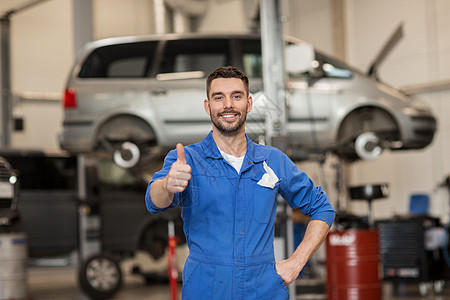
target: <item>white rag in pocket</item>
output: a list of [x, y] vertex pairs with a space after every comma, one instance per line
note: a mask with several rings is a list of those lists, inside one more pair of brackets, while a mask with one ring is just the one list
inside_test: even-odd
[[279, 179], [272, 169], [268, 166], [266, 162], [264, 160], [263, 165], [263, 166], [266, 172], [262, 177], [261, 179], [257, 184], [261, 186], [266, 187], [273, 189], [278, 181], [279, 181]]

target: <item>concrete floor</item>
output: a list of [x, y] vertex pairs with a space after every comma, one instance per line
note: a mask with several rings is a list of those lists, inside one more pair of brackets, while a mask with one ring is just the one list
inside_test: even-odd
[[[28, 298], [24, 299], [7, 299], [11, 300], [90, 300], [82, 292], [78, 285], [77, 275], [78, 265], [75, 253], [68, 257], [57, 259], [30, 261], [27, 268], [26, 285], [22, 280], [22, 285], [26, 286]], [[153, 261], [147, 253], [137, 253], [137, 255], [121, 261], [121, 267], [123, 278], [123, 285], [120, 291], [114, 296], [113, 300], [170, 300], [170, 284], [161, 281], [157, 282], [147, 283], [144, 277], [133, 273], [133, 269], [136, 265], [145, 272], [157, 272], [165, 275], [167, 264], [167, 255], [157, 261]], [[297, 280], [297, 294], [294, 300], [326, 300], [325, 289], [325, 280], [324, 265], [312, 260], [313, 264], [306, 269], [302, 279]], [[444, 285], [443, 293], [435, 294], [430, 283], [428, 295], [421, 296], [418, 284], [405, 284], [394, 286], [390, 283], [383, 283], [383, 300], [398, 300], [402, 299], [411, 300], [443, 300], [450, 299], [450, 281]], [[187, 247], [177, 247], [177, 268], [181, 271], [188, 253]], [[181, 284], [178, 290], [178, 298], [181, 299]]]
[[[67, 267], [30, 267], [28, 270], [28, 288], [29, 300], [87, 300], [88, 298], [82, 294], [77, 286], [76, 273], [76, 267], [69, 266]], [[151, 300], [165, 300], [170, 299], [170, 290], [168, 284], [154, 284], [148, 285], [142, 277], [137, 275], [125, 274], [123, 287], [113, 299], [120, 300]], [[401, 299], [412, 300], [426, 300], [430, 299], [439, 300], [450, 299], [450, 283], [445, 284], [443, 293], [439, 295], [434, 295], [433, 290], [425, 297], [420, 296], [418, 285], [414, 284], [401, 285], [394, 294], [392, 285], [389, 283], [383, 283], [383, 300], [397, 300]], [[302, 300], [311, 300], [326, 299], [325, 295], [313, 295], [299, 294], [295, 299]], [[298, 284], [308, 281], [300, 279]]]

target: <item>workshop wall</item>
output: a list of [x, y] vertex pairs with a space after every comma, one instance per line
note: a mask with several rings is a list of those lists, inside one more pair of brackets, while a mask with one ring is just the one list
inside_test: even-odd
[[93, 38], [98, 39], [116, 36], [143, 34], [155, 33], [154, 10], [153, 1], [145, 0], [129, 0], [125, 1], [121, 0], [92, 0], [93, 10]]
[[[23, 129], [11, 132], [12, 146], [19, 148], [58, 148], [56, 135], [61, 129], [62, 119], [61, 94], [74, 58], [71, 1], [45, 1], [40, 4], [11, 15], [11, 88], [14, 96], [13, 111], [13, 117], [23, 121]], [[2, 0], [0, 4], [0, 13], [2, 14], [11, 9], [19, 7], [30, 1]]]
[[[45, 1], [40, 4], [12, 15], [11, 20], [11, 55], [12, 91], [29, 91], [40, 92], [59, 91], [63, 87], [73, 60], [74, 55], [72, 49], [72, 17], [70, 1]], [[2, 7], [14, 8], [20, 3], [24, 4], [24, 1], [1, 1]], [[9, 2], [11, 5], [4, 5]]]

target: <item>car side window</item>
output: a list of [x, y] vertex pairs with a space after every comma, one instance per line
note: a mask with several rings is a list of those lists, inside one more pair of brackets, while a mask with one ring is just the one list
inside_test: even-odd
[[202, 71], [207, 71], [218, 62], [224, 63], [226, 59], [226, 54], [180, 54], [175, 57], [175, 60], [173, 72], [179, 72]]
[[202, 78], [218, 67], [230, 64], [229, 41], [225, 39], [182, 39], [180, 40], [173, 40], [167, 41], [162, 58], [160, 61], [158, 72], [160, 74], [187, 72], [202, 72]]
[[79, 75], [80, 78], [139, 78], [146, 77], [151, 66], [152, 59], [155, 53], [157, 42], [155, 41], [149, 41], [145, 42], [140, 42], [126, 43], [106, 46], [95, 49], [86, 59], [81, 67]]
[[318, 66], [322, 71], [323, 77], [349, 79], [353, 77], [352, 71], [347, 68], [343, 63], [329, 57], [321, 53], [316, 52], [316, 59]]
[[147, 61], [146, 57], [134, 57], [130, 58], [126, 58], [114, 61], [110, 65], [107, 73], [107, 77], [141, 77], [145, 74], [146, 64], [147, 66]]
[[242, 60], [244, 74], [245, 72], [249, 78], [262, 78], [262, 64], [261, 43], [261, 39], [242, 39]]

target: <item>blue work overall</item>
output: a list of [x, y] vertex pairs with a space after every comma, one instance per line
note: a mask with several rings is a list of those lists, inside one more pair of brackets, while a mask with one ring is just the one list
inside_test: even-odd
[[[315, 187], [312, 181], [283, 153], [275, 148], [256, 144], [247, 138], [247, 151], [239, 174], [222, 156], [210, 133], [202, 142], [185, 147], [186, 160], [192, 169], [191, 178], [185, 192], [175, 194], [171, 208], [180, 204], [189, 253], [183, 272], [182, 299], [246, 299], [289, 299], [289, 293], [275, 267], [273, 241], [276, 210], [276, 198], [279, 192], [292, 208], [300, 208], [303, 214], [311, 216], [311, 220], [322, 220], [331, 225], [334, 218], [334, 211], [321, 187]], [[148, 210], [153, 213], [163, 211], [153, 204], [150, 197], [150, 186], [154, 180], [167, 176], [171, 166], [177, 160], [177, 154], [174, 149], [167, 156], [162, 170], [155, 174], [147, 189], [146, 202]]]

